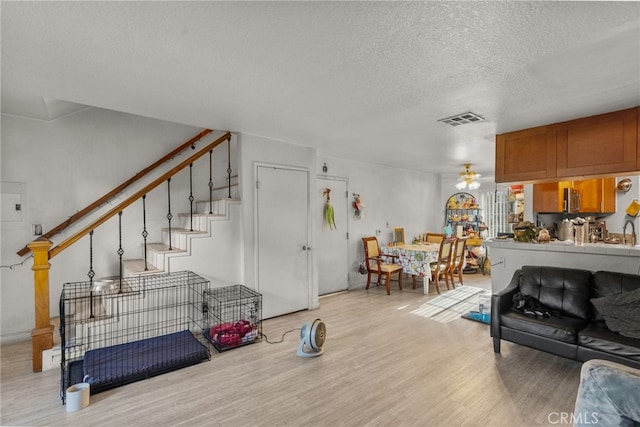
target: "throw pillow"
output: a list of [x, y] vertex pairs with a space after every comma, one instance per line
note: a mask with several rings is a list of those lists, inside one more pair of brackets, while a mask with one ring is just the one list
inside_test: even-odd
[[635, 290], [605, 297], [591, 299], [591, 301], [600, 313], [609, 329], [624, 336], [640, 339], [640, 288]]

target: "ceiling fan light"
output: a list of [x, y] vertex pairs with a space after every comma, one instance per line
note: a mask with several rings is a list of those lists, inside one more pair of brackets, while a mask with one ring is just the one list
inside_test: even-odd
[[465, 170], [459, 174], [458, 183], [455, 184], [455, 186], [458, 190], [462, 190], [468, 187], [470, 190], [474, 190], [480, 187], [480, 183], [475, 179], [481, 176], [481, 175], [474, 172], [470, 170], [471, 164], [464, 164]]

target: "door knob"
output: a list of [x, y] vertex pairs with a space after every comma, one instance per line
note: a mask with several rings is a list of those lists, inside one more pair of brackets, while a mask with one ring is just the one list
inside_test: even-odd
[[308, 251], [312, 250], [311, 249], [311, 247], [306, 245], [303, 245], [302, 249]]

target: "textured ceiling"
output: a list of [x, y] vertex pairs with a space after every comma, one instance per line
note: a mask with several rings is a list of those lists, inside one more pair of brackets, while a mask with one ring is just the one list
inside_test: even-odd
[[[202, 127], [254, 134], [317, 148], [319, 155], [349, 158], [397, 167], [455, 175], [466, 162], [490, 180], [493, 175], [495, 134], [640, 105], [640, 2], [247, 2], [2, 2], [2, 112], [51, 119], [87, 105]], [[451, 127], [436, 120], [469, 111], [485, 117], [485, 122]]]

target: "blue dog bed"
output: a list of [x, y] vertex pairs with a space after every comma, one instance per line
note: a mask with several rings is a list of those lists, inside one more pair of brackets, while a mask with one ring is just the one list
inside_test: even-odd
[[202, 362], [210, 359], [209, 349], [195, 338], [189, 330], [179, 332], [141, 340], [87, 351], [83, 359], [84, 382], [91, 384], [91, 394], [95, 393]]

